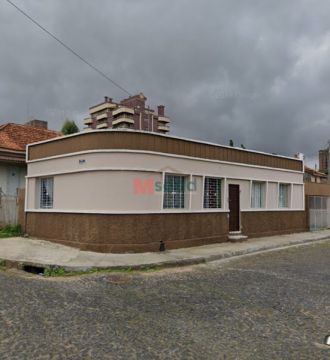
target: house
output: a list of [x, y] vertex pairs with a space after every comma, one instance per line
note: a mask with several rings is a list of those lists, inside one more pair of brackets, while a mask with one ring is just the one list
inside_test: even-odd
[[328, 176], [323, 172], [315, 170], [306, 166], [305, 167], [304, 180], [305, 182], [318, 183], [327, 183], [328, 181]]
[[146, 105], [147, 98], [141, 93], [122, 100], [118, 103], [114, 102], [111, 98], [105, 96], [104, 101], [94, 106], [90, 107], [90, 116], [84, 119], [84, 124], [87, 125], [87, 130], [91, 129], [126, 128], [163, 133], [168, 133], [170, 129], [170, 120], [168, 116], [165, 116], [165, 105], [158, 105], [157, 113], [152, 109]]
[[134, 252], [157, 251], [164, 246], [168, 249], [202, 245], [227, 241], [233, 238], [246, 236], [254, 237], [305, 231], [307, 227], [304, 199], [304, 165], [303, 160], [149, 132], [126, 130], [95, 130], [40, 142], [28, 145], [27, 158], [28, 167], [26, 197], [26, 234], [86, 250], [104, 252]]
[[314, 170], [310, 168], [305, 166], [304, 183], [305, 181], [306, 208], [308, 219], [308, 226], [311, 231], [315, 230], [319, 230], [326, 229], [330, 227], [330, 185], [328, 182], [328, 175], [322, 172]]
[[11, 123], [0, 125], [0, 184], [1, 194], [6, 195], [15, 196], [18, 188], [25, 188], [25, 177], [27, 172], [25, 159], [26, 155], [26, 144], [34, 142], [44, 140], [56, 137], [60, 135], [58, 131], [47, 130], [47, 122], [39, 120], [32, 120], [32, 121], [23, 125], [19, 124]]

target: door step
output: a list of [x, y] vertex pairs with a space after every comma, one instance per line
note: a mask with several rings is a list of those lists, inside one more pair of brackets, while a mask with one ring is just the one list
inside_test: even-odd
[[228, 241], [233, 242], [242, 242], [247, 240], [248, 238], [247, 236], [242, 234], [241, 231], [232, 231], [234, 232], [229, 232], [228, 239]]

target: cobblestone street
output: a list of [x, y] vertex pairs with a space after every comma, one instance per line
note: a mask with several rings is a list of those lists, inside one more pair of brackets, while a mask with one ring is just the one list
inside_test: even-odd
[[330, 359], [330, 348], [322, 344], [325, 336], [330, 333], [330, 242], [304, 246], [186, 268], [132, 274], [116, 273], [65, 278], [44, 278], [16, 271], [0, 272], [0, 359], [252, 359]]

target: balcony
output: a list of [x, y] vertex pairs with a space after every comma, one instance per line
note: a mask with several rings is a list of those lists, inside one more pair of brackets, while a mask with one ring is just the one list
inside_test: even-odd
[[130, 117], [127, 117], [123, 115], [124, 116], [121, 116], [112, 121], [112, 125], [114, 126], [125, 123], [128, 124], [134, 124], [134, 120]]
[[103, 129], [108, 128], [108, 123], [106, 122], [104, 122], [99, 124], [95, 127], [98, 129]]
[[164, 116], [158, 116], [158, 120], [159, 122], [168, 123], [170, 122], [170, 119], [168, 117]]
[[168, 125], [163, 124], [159, 124], [158, 126], [158, 130], [160, 131], [169, 132], [170, 130], [170, 126]]
[[96, 116], [96, 120], [99, 121], [100, 120], [107, 119], [108, 118], [108, 114], [107, 113], [103, 113], [101, 114]]
[[93, 114], [101, 111], [104, 110], [116, 108], [118, 106], [114, 103], [107, 103], [109, 102], [101, 104], [100, 104], [90, 108], [90, 114]]
[[134, 109], [127, 107], [121, 107], [113, 111], [112, 115], [115, 116], [119, 114], [125, 113], [132, 114], [133, 116], [134, 112]]
[[87, 125], [91, 125], [93, 122], [93, 120], [89, 117], [84, 119], [84, 124]]

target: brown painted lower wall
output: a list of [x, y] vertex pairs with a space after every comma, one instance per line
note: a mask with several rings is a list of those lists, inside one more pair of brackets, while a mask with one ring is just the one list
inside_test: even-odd
[[243, 212], [241, 220], [242, 232], [249, 237], [258, 237], [292, 233], [308, 231], [307, 220], [307, 211], [254, 211], [252, 212]]
[[45, 239], [50, 239], [63, 244], [76, 247], [85, 250], [104, 252], [135, 252], [158, 251], [161, 239], [165, 244], [167, 249], [202, 245], [208, 243], [223, 242], [227, 240], [228, 225], [226, 213], [192, 214], [150, 214], [128, 215], [74, 214], [44, 213], [27, 213], [27, 226], [26, 231], [29, 235]]
[[[26, 214], [26, 232], [31, 236], [52, 241], [90, 251], [119, 253], [126, 252], [135, 252], [158, 251], [161, 239], [165, 244], [167, 249], [197, 246], [227, 241], [228, 229], [228, 220], [227, 213], [198, 213], [115, 215], [46, 213], [31, 212]], [[306, 215], [304, 211], [291, 212], [248, 212], [242, 213], [242, 220], [243, 232], [251, 237], [306, 231]]]

